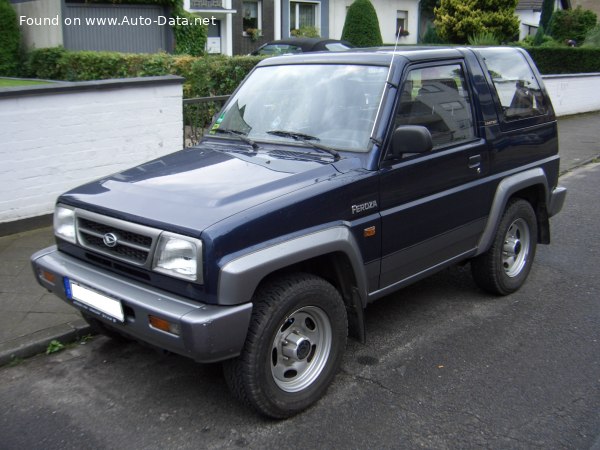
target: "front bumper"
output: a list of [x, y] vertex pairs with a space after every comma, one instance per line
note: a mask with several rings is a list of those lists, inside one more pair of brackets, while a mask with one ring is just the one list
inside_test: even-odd
[[[93, 309], [86, 310], [100, 321], [120, 332], [155, 346], [193, 359], [199, 362], [214, 362], [234, 357], [240, 354], [245, 341], [252, 311], [252, 302], [234, 306], [216, 306], [193, 302], [187, 299], [100, 269], [60, 252], [53, 246], [35, 253], [31, 258], [34, 273], [39, 283], [64, 301], [81, 310], [87, 308], [67, 297], [64, 280], [68, 279], [121, 302], [125, 316], [124, 323], [117, 322], [93, 313]], [[175, 325], [180, 331], [178, 335], [155, 328], [150, 323], [149, 316], [155, 316]]]

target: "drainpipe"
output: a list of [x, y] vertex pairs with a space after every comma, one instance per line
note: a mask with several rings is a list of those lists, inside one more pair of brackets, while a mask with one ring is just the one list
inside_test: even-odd
[[283, 0], [274, 0], [274, 40], [280, 40], [282, 35], [282, 32], [281, 27], [282, 29], [281, 20], [281, 1]]
[[421, 35], [421, 1], [423, 0], [418, 0], [417, 5], [417, 44], [420, 43]]

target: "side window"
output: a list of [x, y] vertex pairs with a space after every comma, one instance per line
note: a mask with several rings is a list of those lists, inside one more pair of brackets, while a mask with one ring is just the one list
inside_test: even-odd
[[410, 72], [402, 87], [400, 103], [395, 122], [395, 126], [406, 125], [420, 125], [426, 127], [432, 135], [434, 149], [455, 144], [472, 139], [474, 135], [473, 120], [469, 95], [461, 64], [446, 65], [415, 69]]
[[531, 68], [522, 54], [514, 51], [498, 51], [493, 49], [487, 50], [483, 49], [479, 51], [484, 59], [500, 101], [504, 117], [508, 121], [542, 115], [547, 113], [547, 105], [539, 85]]

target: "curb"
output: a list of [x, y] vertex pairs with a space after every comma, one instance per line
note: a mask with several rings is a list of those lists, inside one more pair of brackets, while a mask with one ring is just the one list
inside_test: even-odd
[[45, 352], [51, 341], [55, 340], [59, 340], [64, 343], [72, 342], [79, 338], [92, 333], [90, 326], [82, 319], [81, 319], [43, 330], [5, 342], [0, 343], [0, 366], [4, 366], [17, 358], [24, 359]]
[[587, 165], [595, 161], [596, 160], [600, 160], [600, 154], [591, 157], [579, 162], [572, 167], [563, 170], [559, 172], [559, 178], [568, 173], [579, 168]]

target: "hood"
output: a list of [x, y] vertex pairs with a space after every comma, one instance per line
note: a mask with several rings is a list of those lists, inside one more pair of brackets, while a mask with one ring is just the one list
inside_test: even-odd
[[235, 150], [230, 143], [226, 147], [215, 144], [206, 144], [180, 151], [82, 186], [64, 194], [59, 201], [126, 220], [196, 236], [209, 226], [242, 211], [315, 183], [334, 174], [336, 170], [329, 159], [299, 158], [297, 153], [293, 158], [285, 152], [267, 152], [249, 153], [246, 147]]

